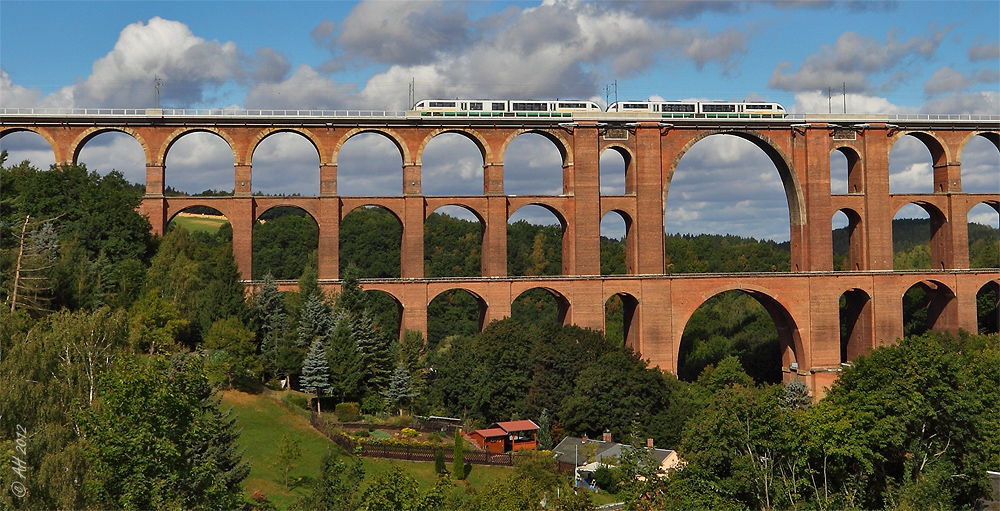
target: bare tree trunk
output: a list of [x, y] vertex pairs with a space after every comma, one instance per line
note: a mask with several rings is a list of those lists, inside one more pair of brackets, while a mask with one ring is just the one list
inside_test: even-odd
[[19, 251], [15, 270], [10, 311], [13, 313], [16, 307], [18, 296], [18, 292], [21, 268], [24, 249], [24, 239], [30, 215], [26, 215], [26, 216], [19, 239]]

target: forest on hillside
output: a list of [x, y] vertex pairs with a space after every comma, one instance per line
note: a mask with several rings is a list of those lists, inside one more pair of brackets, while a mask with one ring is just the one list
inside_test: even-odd
[[[345, 401], [371, 417], [400, 413], [461, 417], [472, 429], [500, 420], [531, 418], [543, 423], [548, 447], [564, 435], [612, 433], [613, 438], [678, 449], [688, 466], [665, 481], [646, 471], [650, 465], [626, 460], [606, 480], [631, 508], [970, 508], [987, 491], [985, 469], [1000, 464], [1000, 426], [991, 406], [1000, 399], [998, 336], [923, 334], [857, 359], [826, 397], [814, 405], [803, 384], [780, 384], [775, 327], [759, 303], [738, 292], [718, 295], [699, 308], [684, 334], [680, 375], [661, 372], [623, 345], [620, 329], [602, 333], [556, 323], [555, 303], [544, 291], [519, 297], [511, 318], [478, 327], [478, 308], [466, 292], [447, 293], [431, 304], [428, 340], [412, 330], [399, 335], [398, 310], [382, 293], [365, 292], [361, 278], [399, 275], [397, 221], [378, 208], [350, 213], [341, 234], [366, 241], [341, 244], [343, 290], [332, 297], [318, 288], [313, 221], [298, 210], [273, 210], [254, 228], [255, 262], [264, 284], [247, 297], [232, 256], [232, 231], [226, 224], [213, 233], [173, 226], [163, 237], [151, 236], [149, 222], [135, 211], [143, 192], [114, 172], [101, 176], [80, 164], [39, 171], [26, 162], [8, 167], [0, 156], [0, 379], [5, 421], [0, 424], [0, 465], [26, 468], [0, 472], [0, 486], [25, 485], [25, 498], [5, 490], [0, 497], [4, 509], [241, 508], [252, 506], [241, 489], [250, 463], [234, 445], [240, 434], [233, 417], [217, 406], [214, 388], [279, 389], [282, 381], [314, 396], [315, 406], [328, 410]], [[676, 271], [787, 271], [788, 252], [779, 244], [726, 236], [667, 236], [667, 249]], [[479, 225], [433, 214], [425, 231], [427, 275], [479, 275]], [[561, 250], [559, 228], [515, 222], [508, 245], [511, 274], [558, 274]], [[563, 480], [553, 479], [514, 478], [478, 495], [441, 491], [439, 508], [533, 508]], [[313, 503], [357, 483], [333, 459], [314, 484]], [[620, 274], [625, 266], [621, 241], [602, 239], [602, 269]], [[379, 494], [365, 491], [349, 508], [379, 508]], [[299, 291], [279, 293], [277, 278], [298, 279]], [[985, 318], [996, 317], [996, 297], [983, 297]], [[589, 509], [588, 501], [559, 501], [558, 509]], [[387, 492], [401, 488], [398, 480], [371, 483]], [[918, 306], [907, 317], [919, 328]], [[609, 317], [622, 312], [609, 302]]]

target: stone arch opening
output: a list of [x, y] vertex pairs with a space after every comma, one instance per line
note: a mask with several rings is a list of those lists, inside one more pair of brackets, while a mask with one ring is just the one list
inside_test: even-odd
[[854, 360], [857, 356], [865, 354], [874, 346], [874, 328], [871, 296], [865, 291], [857, 288], [853, 288], [844, 292], [839, 299], [840, 347], [840, 363], [848, 363]]
[[339, 148], [336, 156], [337, 166], [337, 190], [341, 196], [401, 196], [403, 189], [402, 169], [404, 164], [403, 151], [398, 141], [384, 132], [371, 130], [358, 132], [349, 137]]
[[550, 288], [536, 287], [524, 291], [516, 297], [511, 306], [511, 318], [526, 327], [541, 326], [555, 323], [564, 325], [570, 308], [570, 303], [562, 294]]
[[635, 247], [635, 240], [631, 229], [632, 219], [627, 213], [614, 209], [603, 217], [600, 224], [600, 243], [601, 275], [635, 274], [637, 253]]
[[618, 146], [609, 146], [601, 153], [599, 163], [600, 196], [628, 195], [635, 193], [635, 181], [632, 156], [625, 148]]
[[483, 237], [485, 222], [471, 210], [460, 206], [444, 206], [431, 213], [424, 222], [424, 276], [429, 277], [478, 277], [483, 275], [482, 259]]
[[961, 160], [960, 167], [961, 171], [962, 191], [968, 193], [1000, 193], [1000, 181], [997, 177], [1000, 173], [1000, 133], [986, 132], [976, 134], [969, 137], [961, 149]]
[[638, 339], [638, 311], [639, 303], [637, 298], [627, 292], [621, 292], [613, 295], [605, 301], [605, 338], [616, 345], [623, 345], [637, 351], [639, 350]]
[[185, 133], [174, 139], [167, 150], [164, 160], [164, 195], [204, 195], [209, 196], [232, 195], [235, 188], [235, 155], [228, 142], [220, 135], [212, 131], [194, 130]]
[[303, 134], [293, 131], [277, 131], [267, 135], [255, 146], [251, 159], [252, 166], [251, 189], [254, 194], [287, 196], [291, 195], [318, 196], [320, 188], [320, 154], [313, 142]]
[[45, 170], [57, 162], [52, 142], [40, 133], [29, 130], [10, 129], [0, 133], [0, 151], [5, 150], [9, 153], [7, 159], [3, 164], [8, 167], [18, 165], [27, 160], [34, 167], [40, 170]]
[[[668, 177], [664, 227], [666, 236], [665, 258], [669, 261], [682, 258], [673, 245], [684, 242], [682, 235], [733, 235], [756, 240], [789, 241], [791, 251], [786, 255], [783, 247], [774, 267], [779, 271], [798, 271], [800, 267], [798, 254], [801, 250], [798, 227], [804, 223], [804, 201], [798, 179], [788, 166], [788, 160], [781, 151], [756, 134], [740, 132], [719, 132], [705, 134], [692, 140], [676, 157]], [[707, 271], [697, 267], [689, 271]]]
[[554, 196], [566, 193], [564, 170], [566, 149], [556, 142], [547, 134], [535, 132], [525, 132], [515, 137], [507, 146], [504, 152], [504, 189], [507, 194], [535, 196], [544, 195]]
[[566, 245], [564, 238], [566, 222], [554, 209], [541, 205], [527, 205], [515, 211], [509, 218], [507, 229], [507, 275], [514, 276], [560, 275], [565, 273], [563, 264]]
[[74, 161], [85, 164], [90, 171], [96, 171], [102, 176], [114, 171], [120, 172], [126, 180], [133, 184], [144, 185], [146, 181], [146, 152], [141, 143], [132, 134], [118, 130], [109, 129], [95, 131], [82, 141], [75, 149]]
[[434, 297], [428, 305], [428, 319], [427, 352], [432, 352], [446, 339], [453, 336], [473, 336], [481, 332], [485, 325], [487, 305], [484, 299], [477, 294], [465, 289], [452, 289], [443, 292]]
[[401, 272], [402, 221], [391, 211], [381, 206], [363, 206], [348, 212], [341, 221], [339, 233], [339, 274], [343, 275], [348, 266], [357, 266], [359, 278], [400, 278]]
[[731, 289], [714, 294], [703, 302], [687, 320], [677, 354], [678, 378], [694, 382], [708, 365], [716, 364], [728, 355], [736, 356], [747, 373], [759, 383], [776, 383], [795, 379], [807, 369], [799, 366], [798, 358], [803, 351], [796, 324], [784, 306], [764, 292], [750, 289]]
[[386, 291], [385, 290], [363, 290], [370, 309], [374, 315], [376, 327], [386, 339], [400, 339], [400, 334], [402, 326], [403, 306], [397, 297]]
[[995, 202], [982, 202], [971, 208], [967, 216], [968, 223], [969, 263], [969, 268], [1000, 268], [1000, 201]]
[[957, 334], [958, 317], [957, 302], [954, 292], [947, 285], [935, 280], [924, 280], [914, 284], [907, 289], [902, 298], [903, 335], [908, 337], [921, 335], [931, 330], [936, 331], [949, 331]]
[[315, 219], [304, 209], [292, 206], [278, 206], [268, 209], [259, 216], [252, 228], [252, 279], [262, 279], [268, 272], [277, 280], [297, 279], [301, 277], [307, 266], [318, 267], [319, 226]]
[[858, 271], [867, 269], [864, 254], [863, 220], [857, 212], [848, 208], [843, 208], [835, 213], [831, 221], [832, 227], [832, 240], [834, 264], [834, 269], [840, 271]]
[[165, 232], [178, 228], [183, 228], [191, 233], [202, 232], [211, 235], [220, 236], [232, 242], [232, 226], [224, 213], [210, 206], [198, 205], [185, 208], [179, 211], [170, 218]]
[[914, 202], [903, 206], [895, 213], [892, 223], [893, 255], [893, 270], [930, 269], [945, 269], [947, 259], [945, 238], [947, 234], [945, 227], [946, 219], [943, 213], [932, 204]]
[[484, 191], [484, 178], [485, 152], [475, 137], [460, 131], [452, 131], [438, 134], [431, 139], [421, 151], [421, 182], [423, 195], [450, 196], [461, 196], [482, 195]]
[[934, 168], [936, 164], [943, 163], [944, 151], [940, 143], [929, 135], [917, 132], [911, 132], [900, 136], [893, 142], [889, 152], [889, 178], [890, 194], [914, 194], [933, 193], [935, 189]]
[[1000, 281], [989, 281], [979, 289], [976, 296], [977, 302], [977, 322], [979, 334], [991, 334], [1000, 333], [998, 326], [1000, 322]]
[[830, 181], [832, 194], [855, 194], [864, 192], [864, 178], [859, 154], [851, 147], [838, 147], [831, 152], [830, 161]]

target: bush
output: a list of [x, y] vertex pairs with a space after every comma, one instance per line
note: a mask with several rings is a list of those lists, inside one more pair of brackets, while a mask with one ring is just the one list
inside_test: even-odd
[[375, 415], [381, 412], [384, 412], [386, 408], [386, 403], [382, 396], [375, 394], [368, 394], [361, 401], [361, 412], [367, 415]]
[[402, 436], [409, 438], [415, 437], [418, 433], [415, 429], [407, 427], [408, 428], [403, 428], [401, 432]]
[[435, 468], [436, 474], [443, 474], [447, 473], [444, 454], [442, 450], [439, 449], [434, 452]]
[[359, 420], [361, 416], [358, 403], [348, 402], [336, 404], [335, 413], [339, 420], [343, 422], [353, 422]]
[[280, 399], [293, 408], [300, 408], [311, 412], [311, 408], [309, 404], [309, 397], [300, 394], [286, 393]]
[[442, 442], [444, 438], [442, 434], [438, 432], [433, 432], [428, 434], [428, 440], [429, 442], [438, 443]]
[[594, 472], [594, 480], [599, 488], [613, 494], [618, 492], [618, 478], [615, 470], [612, 469], [606, 465], [601, 464]]
[[357, 437], [368, 437], [370, 436], [370, 432], [365, 430], [361, 430], [354, 432], [354, 436]]

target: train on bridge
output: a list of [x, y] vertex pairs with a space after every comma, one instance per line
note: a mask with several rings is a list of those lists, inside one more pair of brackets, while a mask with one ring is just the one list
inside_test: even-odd
[[412, 108], [423, 116], [504, 117], [571, 117], [576, 113], [596, 112], [645, 113], [658, 114], [664, 118], [785, 118], [787, 114], [782, 104], [771, 102], [729, 102], [717, 101], [709, 102], [687, 101], [617, 101], [609, 105], [605, 111], [597, 103], [587, 100], [494, 100], [428, 99], [417, 102]]

